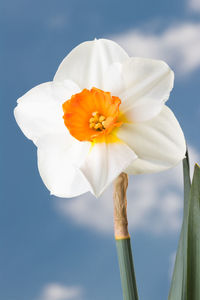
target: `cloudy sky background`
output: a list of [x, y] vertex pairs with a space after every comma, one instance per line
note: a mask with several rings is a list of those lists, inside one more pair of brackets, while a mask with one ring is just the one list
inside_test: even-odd
[[[192, 164], [200, 161], [200, 143], [199, 139], [200, 109], [200, 0], [138, 1], [128, 0], [64, 0], [54, 1], [0, 0], [0, 26], [1, 44], [0, 58], [1, 68], [0, 95], [1, 103], [0, 116], [1, 124], [0, 128], [1, 144], [0, 233], [0, 300], [122, 300], [115, 244], [113, 237], [112, 210], [112, 186], [98, 200], [89, 194], [71, 199], [62, 199], [50, 196], [38, 174], [36, 150], [33, 144], [25, 138], [15, 123], [13, 112], [18, 97], [37, 84], [51, 80], [60, 62], [72, 48], [83, 41], [101, 37], [113, 39], [126, 49], [130, 56], [140, 56], [163, 59], [175, 70], [175, 85], [168, 104], [174, 111], [184, 131], [189, 147]], [[182, 171], [180, 165], [173, 169], [159, 174], [134, 176], [129, 178], [128, 201], [128, 214], [140, 299], [151, 300], [167, 299], [182, 215]]]

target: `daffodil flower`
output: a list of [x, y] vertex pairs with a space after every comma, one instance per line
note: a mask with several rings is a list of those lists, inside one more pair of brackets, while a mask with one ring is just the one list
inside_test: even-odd
[[177, 164], [184, 157], [186, 148], [184, 136], [177, 120], [172, 112], [165, 104], [173, 87], [174, 75], [172, 71], [166, 63], [162, 61], [135, 57], [131, 59], [124, 50], [117, 44], [109, 40], [101, 39], [82, 43], [74, 49], [61, 63], [52, 82], [44, 83], [33, 88], [18, 100], [18, 104], [14, 112], [16, 120], [26, 137], [32, 140], [37, 147], [39, 172], [45, 184], [52, 194], [62, 197], [73, 197], [89, 191], [98, 197], [115, 178], [122, 172], [133, 174], [156, 172], [167, 169]]

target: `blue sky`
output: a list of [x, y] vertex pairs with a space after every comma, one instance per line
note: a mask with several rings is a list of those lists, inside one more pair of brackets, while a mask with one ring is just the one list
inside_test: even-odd
[[[36, 149], [32, 142], [26, 139], [14, 121], [13, 110], [16, 105], [16, 99], [37, 84], [51, 80], [60, 62], [73, 47], [86, 40], [103, 37], [113, 39], [123, 46], [131, 56], [141, 56], [165, 59], [175, 71], [175, 86], [168, 104], [174, 111], [184, 131], [189, 146], [192, 160], [200, 163], [200, 144], [199, 140], [200, 110], [200, 0], [143, 1], [117, 0], [64, 0], [22, 1], [0, 0], [1, 68], [1, 87], [0, 92], [1, 104], [0, 117], [2, 125], [0, 132], [2, 144], [1, 151], [0, 228], [0, 298], [6, 300], [122, 300], [119, 274], [112, 226], [112, 201], [111, 188], [98, 200], [88, 194], [74, 199], [61, 199], [50, 196], [38, 173], [37, 164]], [[141, 300], [152, 300], [167, 299], [170, 281], [170, 276], [181, 223], [182, 205], [182, 194], [181, 165], [172, 170], [155, 175], [131, 177], [128, 192], [129, 221], [139, 292]]]

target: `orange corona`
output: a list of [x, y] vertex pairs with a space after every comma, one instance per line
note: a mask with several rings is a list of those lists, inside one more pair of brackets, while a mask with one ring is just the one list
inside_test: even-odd
[[123, 123], [119, 119], [119, 108], [121, 101], [118, 97], [112, 96], [109, 92], [105, 92], [99, 89], [93, 87], [92, 90], [84, 89], [79, 93], [72, 96], [70, 100], [67, 100], [63, 105], [64, 117], [64, 122], [70, 133], [75, 138], [80, 141], [88, 141], [93, 142], [99, 140], [100, 141], [104, 137], [108, 137], [115, 128], [119, 127]]

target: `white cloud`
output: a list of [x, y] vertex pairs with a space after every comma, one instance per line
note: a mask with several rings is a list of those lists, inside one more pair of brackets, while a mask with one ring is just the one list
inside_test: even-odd
[[200, 40], [199, 36], [200, 30], [200, 23], [183, 23], [179, 24], [175, 24], [166, 29], [160, 33], [141, 31], [143, 30], [134, 30], [110, 37], [114, 40], [119, 43], [122, 47], [126, 49], [130, 56], [137, 56], [153, 58], [157, 59], [161, 59], [169, 63], [176, 72], [180, 75], [186, 74], [196, 70], [196, 69], [200, 67]]
[[[134, 231], [139, 230], [149, 231], [155, 234], [160, 234], [169, 232], [176, 232], [181, 227], [183, 197], [182, 196], [182, 166], [180, 165], [168, 171], [157, 174], [141, 175], [129, 177], [129, 186], [127, 195], [128, 201], [128, 209], [129, 229]], [[94, 198], [90, 193], [85, 194], [76, 198], [68, 199], [55, 198], [54, 203], [57, 211], [67, 218], [69, 218], [77, 224], [105, 234], [112, 234], [113, 230], [113, 214], [112, 189], [110, 186], [99, 199]], [[190, 157], [192, 162], [191, 165], [200, 160], [200, 155], [195, 149], [190, 147]]]
[[[127, 195], [128, 199], [128, 209], [129, 229], [138, 230], [147, 230], [155, 233], [159, 233], [167, 231], [175, 231], [179, 229], [181, 222], [181, 215], [182, 203], [180, 195], [181, 184], [180, 175], [180, 166], [174, 169], [160, 174], [132, 176], [129, 177], [129, 186]], [[79, 224], [87, 226], [94, 230], [97, 230], [103, 233], [112, 233], [113, 229], [113, 216], [112, 191], [110, 187], [99, 199], [95, 199], [92, 195], [88, 193], [82, 196], [72, 199], [57, 199], [56, 205], [58, 210], [63, 214], [69, 217]]]
[[188, 7], [189, 9], [195, 12], [200, 12], [200, 0], [189, 0], [187, 1]]
[[39, 296], [38, 300], [80, 300], [81, 293], [81, 289], [78, 287], [70, 287], [56, 283], [49, 283], [51, 284], [47, 284], [43, 289], [40, 296]]

